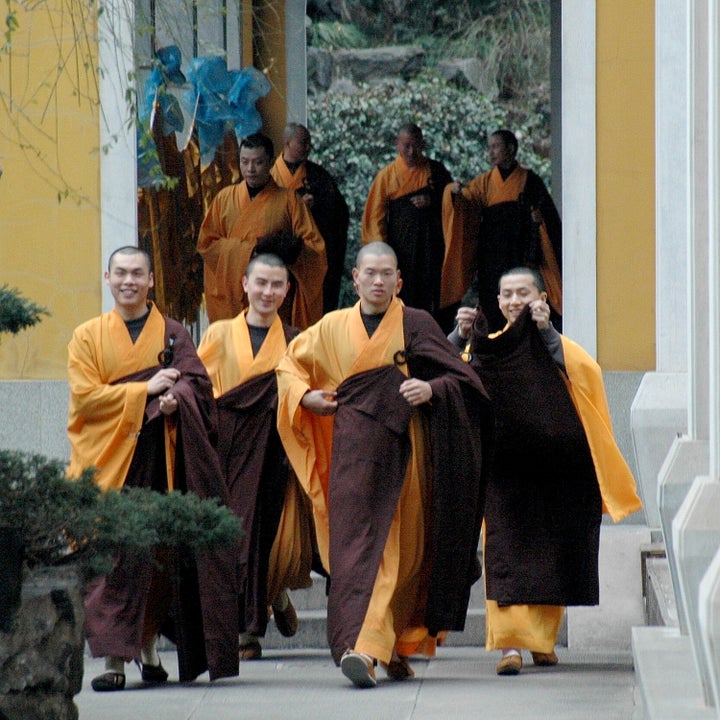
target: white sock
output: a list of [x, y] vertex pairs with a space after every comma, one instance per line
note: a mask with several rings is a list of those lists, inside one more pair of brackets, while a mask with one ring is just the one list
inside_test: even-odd
[[141, 660], [144, 665], [155, 666], [160, 666], [160, 659], [157, 650], [157, 637], [153, 637], [141, 650]]
[[514, 648], [507, 648], [502, 650], [502, 657], [508, 657], [506, 656], [516, 655], [521, 656], [521, 654], [519, 650]]
[[111, 656], [105, 656], [105, 667], [106, 671], [114, 672], [125, 675], [125, 662], [123, 658]]

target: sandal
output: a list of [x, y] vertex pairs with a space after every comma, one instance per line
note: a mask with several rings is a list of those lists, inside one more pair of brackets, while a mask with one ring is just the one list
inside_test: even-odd
[[245, 644], [241, 644], [239, 647], [239, 659], [244, 661], [257, 660], [262, 657], [262, 648], [258, 640], [254, 640]]
[[126, 680], [124, 673], [121, 673], [108, 671], [94, 678], [91, 682], [92, 689], [97, 692], [106, 692], [119, 691], [124, 689]]

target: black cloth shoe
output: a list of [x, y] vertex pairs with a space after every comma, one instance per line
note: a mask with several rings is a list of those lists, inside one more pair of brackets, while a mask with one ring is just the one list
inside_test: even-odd
[[136, 661], [141, 673], [141, 677], [144, 682], [149, 683], [158, 684], [166, 682], [168, 678], [168, 674], [163, 667], [161, 663], [157, 665], [151, 665]]
[[105, 692], [120, 691], [125, 688], [126, 678], [124, 673], [121, 673], [108, 671], [94, 678], [91, 682], [92, 689], [97, 692]]

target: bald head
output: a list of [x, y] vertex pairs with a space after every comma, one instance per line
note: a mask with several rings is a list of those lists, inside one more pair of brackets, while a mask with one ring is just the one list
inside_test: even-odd
[[397, 256], [393, 248], [388, 244], [382, 241], [374, 241], [362, 246], [356, 257], [355, 267], [360, 267], [364, 259], [369, 256], [379, 257], [377, 256], [389, 255], [393, 260], [397, 269]]

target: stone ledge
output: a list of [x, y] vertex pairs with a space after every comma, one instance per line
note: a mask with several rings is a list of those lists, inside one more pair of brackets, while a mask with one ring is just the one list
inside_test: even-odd
[[677, 628], [654, 627], [635, 627], [632, 631], [632, 645], [634, 662], [643, 706], [642, 717], [646, 720], [714, 720], [717, 716], [714, 709], [705, 704], [701, 683], [694, 659], [689, 636], [682, 636]]

